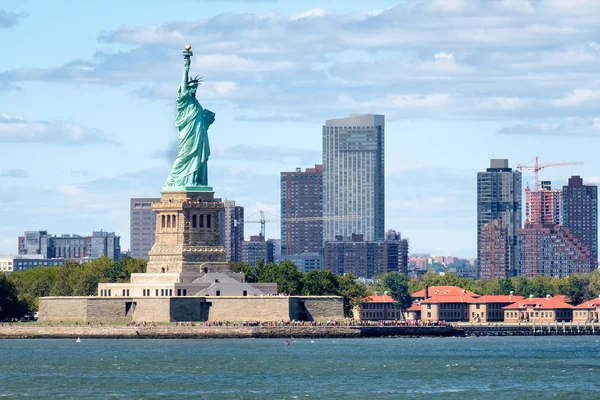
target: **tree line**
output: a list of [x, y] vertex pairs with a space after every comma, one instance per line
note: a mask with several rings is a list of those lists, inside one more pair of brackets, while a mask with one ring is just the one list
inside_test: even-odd
[[[572, 275], [564, 278], [546, 277], [527, 278], [523, 277], [502, 278], [488, 281], [460, 278], [455, 274], [437, 275], [429, 272], [419, 279], [411, 279], [407, 275], [396, 272], [390, 272], [375, 277], [366, 284], [360, 281], [352, 274], [338, 275], [328, 270], [315, 270], [303, 273], [290, 261], [283, 261], [278, 264], [259, 262], [255, 265], [240, 263], [231, 263], [231, 272], [244, 272], [247, 283], [260, 282], [273, 282], [277, 284], [278, 292], [290, 295], [333, 295], [343, 297], [345, 316], [351, 316], [353, 308], [361, 303], [364, 297], [378, 293], [382, 295], [386, 292], [395, 299], [398, 307], [404, 311], [412, 302], [410, 294], [429, 286], [457, 286], [481, 295], [508, 294], [512, 291], [515, 295], [541, 297], [548, 295], [566, 295], [575, 305], [600, 295], [600, 270], [590, 274]], [[84, 264], [67, 260], [63, 266], [53, 267], [38, 267], [23, 271], [17, 271], [8, 275], [0, 274], [0, 320], [12, 317], [20, 317], [26, 313], [38, 310], [40, 296], [89, 296], [97, 294], [98, 283], [111, 282], [129, 282], [131, 273], [142, 273], [146, 271], [146, 260], [127, 258], [116, 261], [104, 257]]]
[[63, 266], [47, 267], [37, 267], [22, 271], [16, 271], [8, 275], [0, 274], [0, 320], [13, 317], [20, 317], [27, 313], [37, 311], [39, 306], [39, 297], [52, 296], [89, 296], [97, 294], [98, 283], [113, 282], [128, 282], [132, 273], [146, 272], [146, 261], [142, 259], [126, 258], [116, 261], [106, 257], [102, 257], [86, 263], [79, 263], [68, 259]]

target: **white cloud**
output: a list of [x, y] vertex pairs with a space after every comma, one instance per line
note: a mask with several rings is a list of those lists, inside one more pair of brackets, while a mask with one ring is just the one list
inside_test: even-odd
[[58, 188], [58, 191], [63, 194], [70, 196], [78, 196], [82, 194], [82, 190], [78, 187], [75, 185], [63, 185]]
[[88, 128], [82, 125], [70, 122], [60, 121], [42, 121], [28, 120], [19, 116], [14, 116], [7, 114], [0, 114], [0, 142], [11, 143], [43, 143], [59, 145], [81, 145], [94, 143], [109, 144], [116, 144], [103, 133], [97, 130]]
[[578, 118], [566, 118], [568, 119], [547, 120], [524, 123], [515, 125], [501, 129], [498, 133], [503, 134], [543, 135], [544, 136], [587, 136], [600, 138], [600, 118], [592, 118], [588, 119]]
[[313, 17], [323, 17], [327, 15], [326, 11], [320, 8], [313, 8], [311, 9], [306, 11], [292, 16], [290, 19], [295, 21], [296, 20]]
[[583, 103], [600, 99], [600, 91], [596, 91], [587, 89], [574, 89], [571, 93], [564, 97], [553, 101], [553, 105], [560, 107], [568, 107], [577, 106]]

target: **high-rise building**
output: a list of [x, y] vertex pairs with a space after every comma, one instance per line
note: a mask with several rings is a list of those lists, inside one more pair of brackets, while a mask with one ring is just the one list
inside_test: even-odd
[[130, 198], [130, 257], [149, 260], [148, 254], [154, 243], [156, 224], [156, 215], [151, 207], [153, 202], [159, 202], [161, 198]]
[[73, 234], [63, 234], [65, 235], [51, 237], [49, 241], [49, 252], [44, 256], [52, 258], [56, 257], [57, 258], [76, 259], [88, 257], [87, 250], [88, 252], [88, 239], [82, 236]]
[[[334, 241], [338, 235], [347, 240], [354, 234], [362, 235], [366, 241], [382, 241], [384, 236], [385, 195], [384, 178], [384, 157], [385, 117], [381, 115], [368, 114], [366, 115], [352, 115], [346, 118], [327, 120], [323, 128], [323, 215], [326, 219], [323, 223], [323, 241]], [[336, 217], [359, 215], [359, 219], [336, 219]]]
[[235, 205], [235, 201], [228, 201], [224, 201], [223, 220], [220, 226], [222, 231], [221, 234], [221, 240], [227, 252], [228, 261], [235, 262], [242, 261], [242, 244], [244, 240], [244, 207]]
[[597, 186], [593, 185], [584, 185], [581, 176], [573, 176], [569, 178], [567, 186], [563, 186], [563, 225], [567, 228], [578, 238], [581, 243], [589, 248], [595, 269], [598, 262], [598, 193]]
[[595, 269], [589, 248], [582, 243], [568, 228], [558, 225], [526, 224], [525, 228], [518, 230], [518, 245], [519, 275], [530, 277], [544, 276], [563, 277], [575, 274], [590, 273]]
[[491, 220], [480, 228], [479, 243], [480, 243], [479, 262], [479, 279], [488, 280], [499, 278], [505, 278], [509, 276], [509, 241], [508, 228], [501, 225], [499, 221], [495, 220]]
[[100, 230], [102, 231], [94, 231], [92, 236], [85, 237], [87, 252], [86, 256], [91, 259], [96, 259], [102, 257], [107, 257], [117, 261], [120, 257], [120, 237], [116, 236], [114, 232], [107, 232]]
[[477, 181], [477, 221], [478, 259], [481, 259], [483, 244], [480, 239], [482, 226], [496, 219], [500, 225], [507, 228], [509, 257], [508, 276], [516, 276], [517, 268], [517, 230], [521, 228], [522, 220], [522, 213], [521, 209], [522, 203], [522, 186], [521, 173], [508, 167], [508, 159], [491, 159], [489, 168], [484, 172], [478, 172]]
[[280, 180], [281, 202], [281, 249], [282, 255], [292, 255], [308, 253], [320, 253], [323, 245], [323, 220], [310, 218], [322, 218], [323, 170], [323, 165], [315, 165], [315, 168], [306, 168], [303, 173], [299, 167], [293, 172], [281, 172]]
[[528, 186], [525, 190], [526, 216], [525, 223], [534, 224], [560, 224], [562, 213], [562, 189], [551, 189], [551, 181], [542, 181], [539, 189], [530, 189]]
[[265, 264], [275, 262], [275, 244], [273, 240], [267, 240], [261, 235], [257, 235], [253, 236], [250, 236], [250, 240], [242, 242], [242, 262], [254, 265], [261, 259]]
[[369, 278], [384, 273], [397, 271], [406, 273], [408, 268], [408, 240], [400, 238], [400, 234], [394, 231], [388, 231], [387, 239], [383, 241], [365, 241], [362, 235], [352, 235], [350, 240], [345, 240], [341, 235], [334, 241], [326, 241], [324, 251], [324, 268], [332, 271], [337, 274], [351, 273], [358, 277]]
[[19, 255], [31, 255], [40, 254], [46, 256], [48, 252], [47, 248], [48, 244], [47, 242], [48, 232], [46, 231], [25, 231], [23, 236], [19, 238], [19, 247], [18, 251]]

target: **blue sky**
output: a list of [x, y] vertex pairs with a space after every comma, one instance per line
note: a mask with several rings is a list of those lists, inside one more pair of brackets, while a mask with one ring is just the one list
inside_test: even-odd
[[[171, 166], [175, 144], [174, 103], [182, 66], [181, 50], [188, 41], [193, 47], [192, 72], [206, 78], [196, 97], [217, 116], [209, 132], [213, 152], [209, 166], [209, 179], [218, 197], [231, 199], [246, 207], [246, 216], [262, 209], [273, 215], [279, 214], [279, 172], [321, 163], [321, 126], [325, 120], [359, 112], [386, 114], [386, 227], [400, 230], [411, 242], [411, 251], [472, 257], [476, 254], [476, 171], [486, 169], [490, 158], [509, 158], [512, 167], [540, 156], [541, 162], [582, 161], [585, 165], [547, 169], [540, 176], [562, 185], [571, 174], [580, 174], [587, 183], [600, 183], [600, 162], [597, 156], [600, 133], [600, 3], [596, 0], [527, 0], [301, 1], [158, 1], [134, 2], [112, 1], [58, 2], [4, 0], [0, 12], [0, 253], [16, 253], [16, 238], [25, 230], [46, 229], [55, 234], [111, 230], [121, 235], [123, 249], [129, 245], [129, 197], [159, 196]], [[279, 225], [267, 225], [267, 236], [279, 237]], [[247, 225], [246, 234], [257, 233], [259, 225]], [[529, 172], [523, 180], [534, 180]]]

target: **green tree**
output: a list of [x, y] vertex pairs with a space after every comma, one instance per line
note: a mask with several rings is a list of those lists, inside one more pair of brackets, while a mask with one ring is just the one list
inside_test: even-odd
[[352, 309], [362, 303], [362, 299], [367, 296], [367, 285], [356, 281], [357, 277], [352, 274], [345, 274], [338, 277], [338, 281], [339, 295], [344, 298], [344, 312], [345, 316], [352, 317]]
[[247, 263], [239, 262], [230, 264], [232, 273], [233, 272], [239, 273], [240, 272], [244, 273], [245, 277], [245, 281], [251, 283], [255, 282], [259, 282], [258, 273], [256, 266], [253, 266]]
[[275, 281], [278, 287], [278, 292], [293, 295], [300, 295], [302, 292], [303, 281], [302, 280], [303, 276], [295, 264], [288, 260], [285, 260], [276, 265], [275, 276]]
[[412, 298], [409, 291], [409, 278], [407, 275], [397, 272], [387, 272], [380, 277], [383, 285], [389, 292], [395, 301], [396, 307], [402, 311], [402, 316], [412, 303]]
[[0, 321], [9, 318], [16, 318], [20, 317], [25, 313], [21, 303], [19, 302], [16, 289], [14, 285], [4, 273], [0, 273]]
[[311, 295], [315, 296], [324, 295], [338, 295], [339, 293], [338, 277], [329, 270], [314, 270], [304, 274], [302, 292], [303, 295]]

